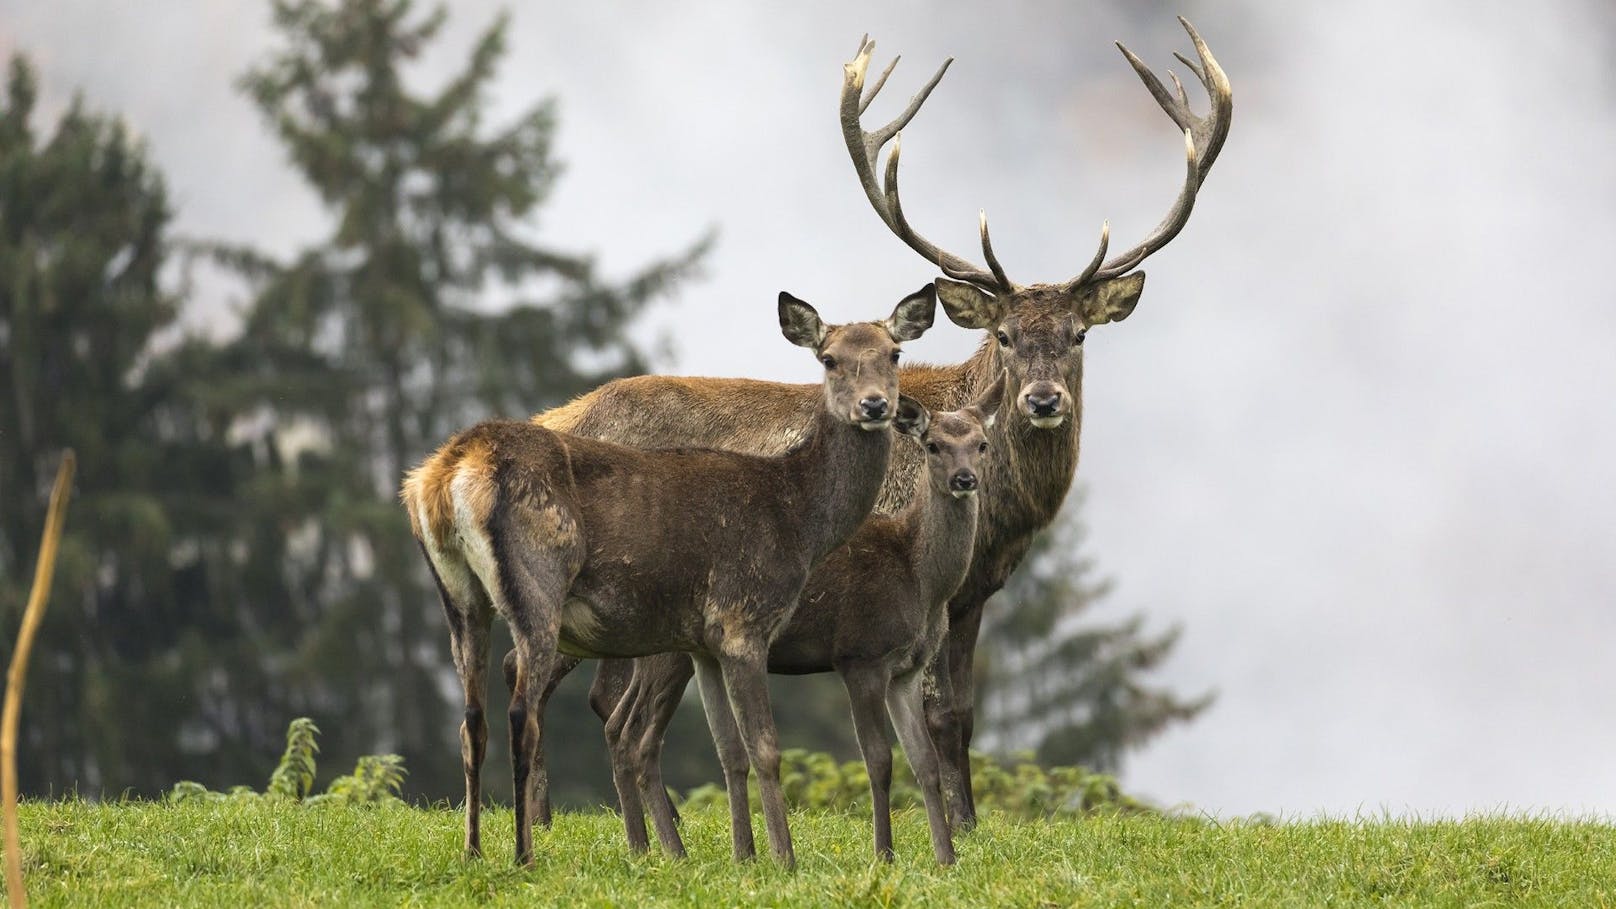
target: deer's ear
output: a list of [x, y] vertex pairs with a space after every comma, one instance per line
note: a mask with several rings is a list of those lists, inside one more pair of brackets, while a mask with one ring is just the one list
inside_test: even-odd
[[930, 416], [929, 411], [915, 399], [900, 393], [897, 411], [893, 421], [893, 428], [897, 431], [918, 439], [929, 429]]
[[961, 328], [980, 329], [992, 328], [1002, 321], [1005, 314], [1003, 301], [973, 285], [939, 277], [936, 281], [937, 294], [949, 319]]
[[898, 303], [892, 314], [885, 323], [890, 335], [896, 340], [902, 342], [917, 339], [933, 325], [936, 301], [936, 292], [933, 284], [927, 284], [918, 291], [906, 297]]
[[783, 335], [794, 344], [816, 350], [821, 346], [827, 334], [827, 329], [814, 308], [809, 304], [783, 291], [779, 294], [778, 307], [779, 321]]
[[1008, 368], [1002, 370], [997, 379], [966, 409], [974, 415], [985, 429], [992, 427], [996, 421], [996, 415], [1002, 405], [1009, 380]]
[[1131, 314], [1139, 300], [1145, 280], [1145, 272], [1135, 272], [1107, 281], [1099, 285], [1075, 303], [1086, 324], [1093, 325], [1121, 321]]

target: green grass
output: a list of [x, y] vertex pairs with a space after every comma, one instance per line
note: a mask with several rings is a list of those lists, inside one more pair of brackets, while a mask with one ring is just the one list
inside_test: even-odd
[[616, 817], [605, 812], [560, 814], [553, 831], [536, 833], [537, 866], [520, 870], [511, 865], [512, 817], [509, 811], [485, 812], [485, 860], [465, 860], [459, 851], [461, 814], [452, 809], [317, 807], [255, 799], [178, 804], [24, 803], [21, 816], [29, 893], [35, 905], [176, 906], [545, 905], [1070, 906], [1616, 906], [1616, 828], [1609, 824], [1519, 817], [1440, 822], [1386, 820], [1223, 823], [1136, 815], [1025, 823], [994, 815], [958, 842], [960, 865], [944, 870], [932, 864], [922, 814], [906, 809], [894, 819], [900, 860], [891, 867], [870, 861], [867, 820], [853, 815], [805, 811], [792, 816], [800, 869], [790, 873], [766, 860], [736, 866], [728, 858], [727, 815], [707, 809], [689, 812], [683, 825], [691, 860], [629, 856]]

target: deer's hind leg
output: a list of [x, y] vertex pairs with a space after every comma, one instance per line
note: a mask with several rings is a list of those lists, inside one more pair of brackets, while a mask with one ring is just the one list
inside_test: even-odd
[[684, 857], [685, 851], [678, 829], [678, 814], [670, 799], [662, 777], [661, 756], [666, 733], [694, 670], [690, 657], [683, 653], [666, 653], [651, 658], [657, 669], [654, 680], [647, 683], [635, 704], [639, 727], [634, 755], [642, 797], [649, 809], [659, 840], [671, 856]]
[[583, 560], [583, 541], [568, 513], [555, 504], [539, 507], [519, 502], [497, 508], [489, 526], [498, 581], [491, 591], [495, 609], [510, 623], [516, 657], [509, 716], [513, 770], [515, 821], [515, 857], [518, 864], [532, 863], [531, 829], [539, 776], [535, 772], [542, 743], [544, 691], [550, 682], [556, 657], [561, 607]]
[[[536, 824], [548, 828], [552, 825], [552, 805], [550, 800], [546, 759], [544, 751], [541, 747], [536, 756], [533, 787], [534, 797], [530, 812]], [[543, 689], [540, 698], [540, 713], [546, 712], [549, 701], [558, 687], [568, 674], [579, 665], [581, 659], [558, 652], [552, 668], [550, 679]], [[503, 657], [502, 672], [507, 692], [514, 694], [517, 670], [517, 651], [513, 648]]]
[[463, 558], [454, 553], [438, 552], [423, 543], [422, 548], [440, 596], [450, 630], [451, 657], [463, 690], [464, 716], [460, 731], [465, 787], [465, 821], [464, 848], [467, 856], [480, 856], [480, 769], [486, 756], [487, 726], [485, 714], [486, 692], [486, 671], [492, 610], [488, 595]]

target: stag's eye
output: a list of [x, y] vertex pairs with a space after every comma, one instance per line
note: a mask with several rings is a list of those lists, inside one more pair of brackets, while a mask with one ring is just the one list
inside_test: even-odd
[[984, 441], [979, 443], [978, 450], [979, 453], [985, 453], [988, 449], [988, 443]]
[[1074, 335], [1073, 344], [1075, 346], [1082, 345], [1086, 336], [1086, 329], [1077, 329]]
[[900, 351], [895, 350], [890, 354], [890, 359], [893, 364], [897, 364], [900, 359]]
[[997, 340], [1001, 347], [1009, 348], [1011, 344], [1010, 339], [1007, 333], [1001, 329], [996, 333]]
[[835, 369], [837, 362], [833, 356], [828, 355], [824, 355], [819, 359], [827, 370], [831, 370]]
[[935, 455], [940, 453], [940, 449], [936, 442], [928, 442], [926, 445], [926, 449], [928, 453]]

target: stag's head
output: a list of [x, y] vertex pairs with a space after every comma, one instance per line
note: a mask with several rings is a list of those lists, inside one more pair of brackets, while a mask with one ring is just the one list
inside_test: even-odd
[[836, 418], [868, 430], [886, 429], [899, 414], [898, 373], [901, 343], [919, 338], [933, 323], [936, 301], [935, 286], [930, 284], [900, 301], [886, 320], [838, 325], [824, 323], [811, 305], [782, 291], [779, 297], [779, 319], [784, 336], [793, 343], [813, 350], [824, 368], [824, 394], [829, 413]]
[[[1180, 17], [1198, 55], [1199, 63], [1175, 54], [1203, 85], [1212, 102], [1205, 118], [1192, 112], [1183, 84], [1169, 71], [1177, 97], [1132, 53], [1118, 45], [1151, 94], [1184, 134], [1187, 163], [1183, 189], [1165, 218], [1140, 244], [1108, 259], [1109, 225], [1102, 225], [1098, 248], [1080, 274], [1064, 282], [1024, 285], [1011, 281], [993, 251], [985, 213], [978, 220], [985, 269], [939, 248], [913, 230], [904, 218], [898, 191], [899, 131], [913, 118], [953, 60], [947, 60], [893, 121], [871, 132], [863, 129], [860, 118], [897, 64], [896, 58], [866, 92], [864, 82], [874, 43], [865, 38], [854, 60], [845, 65], [840, 112], [844, 138], [866, 195], [879, 216], [893, 233], [949, 277], [938, 281], [937, 294], [951, 320], [963, 327], [991, 331], [999, 365], [1008, 371], [1015, 390], [1015, 410], [1042, 429], [1061, 426], [1074, 411], [1073, 387], [1080, 376], [1083, 344], [1090, 327], [1127, 318], [1139, 300], [1145, 276], [1137, 266], [1174, 238], [1187, 222], [1199, 188], [1224, 143], [1230, 124], [1232, 97], [1228, 79], [1194, 28]], [[881, 150], [890, 140], [893, 144], [885, 164], [883, 181], [876, 178]]]
[[916, 402], [911, 409], [917, 412], [914, 417], [900, 417], [895, 427], [914, 438], [924, 448], [928, 481], [934, 493], [962, 498], [974, 495], [978, 489], [981, 463], [989, 451], [988, 429], [994, 426], [1008, 380], [1007, 370], [973, 402], [959, 410], [929, 414]]

